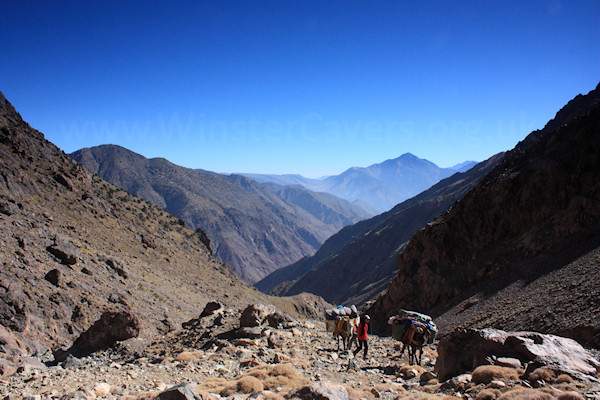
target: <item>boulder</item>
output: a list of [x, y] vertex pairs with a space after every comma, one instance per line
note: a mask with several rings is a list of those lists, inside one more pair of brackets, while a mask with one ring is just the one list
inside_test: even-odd
[[63, 276], [61, 271], [57, 269], [53, 269], [47, 273], [44, 277], [44, 279], [53, 285], [57, 287], [61, 287], [63, 284]]
[[221, 310], [224, 308], [223, 304], [217, 301], [209, 301], [205, 306], [203, 310], [200, 315], [200, 319], [201, 318], [214, 314], [216, 311]]
[[240, 327], [253, 327], [260, 326], [263, 322], [268, 314], [268, 309], [266, 305], [260, 304], [252, 304], [247, 307], [243, 311], [240, 318]]
[[349, 394], [346, 388], [342, 385], [325, 382], [317, 382], [312, 384], [306, 385], [293, 390], [284, 398], [289, 399], [311, 400], [315, 399], [324, 400], [349, 400], [350, 398]]
[[235, 337], [238, 338], [244, 338], [255, 339], [259, 338], [263, 336], [263, 329], [260, 327], [241, 327], [235, 331]]
[[46, 248], [46, 250], [60, 260], [62, 264], [67, 265], [73, 265], [77, 263], [78, 259], [79, 253], [77, 249], [73, 244], [67, 243], [62, 243], [58, 244], [54, 244]]
[[214, 396], [208, 393], [202, 391], [196, 392], [191, 384], [187, 383], [183, 383], [170, 388], [160, 393], [157, 397], [160, 400], [213, 400], [216, 398]]
[[553, 335], [530, 332], [509, 332], [490, 328], [481, 330], [473, 329], [458, 329], [440, 341], [438, 348], [439, 355], [435, 367], [438, 377], [443, 381], [463, 373], [474, 370], [477, 366], [490, 364], [489, 360], [503, 357], [514, 358], [527, 365], [524, 378], [532, 371], [546, 365], [559, 374], [566, 374], [581, 380], [598, 382], [597, 374], [600, 370], [600, 361], [596, 359], [592, 353], [584, 348], [574, 340]]
[[78, 356], [83, 356], [91, 353], [95, 351], [110, 347], [117, 342], [136, 337], [138, 337], [141, 329], [141, 320], [130, 310], [119, 311], [111, 310], [103, 313], [100, 319], [95, 322], [89, 329], [81, 334], [75, 341], [71, 347], [65, 351], [60, 349], [55, 351], [54, 355], [56, 361], [60, 362], [65, 360], [71, 354]]
[[0, 378], [5, 378], [15, 374], [17, 370], [17, 368], [14, 363], [13, 363], [8, 360], [2, 359], [0, 357]]
[[293, 325], [297, 322], [291, 317], [278, 311], [276, 311], [266, 316], [268, 325], [274, 328], [278, 328], [283, 326], [285, 327]]

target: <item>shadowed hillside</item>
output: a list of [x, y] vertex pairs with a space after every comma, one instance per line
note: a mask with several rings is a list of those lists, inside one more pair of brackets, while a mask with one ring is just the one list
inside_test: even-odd
[[256, 284], [259, 289], [283, 295], [290, 295], [305, 292], [318, 294], [330, 302], [362, 305], [386, 288], [396, 271], [396, 255], [415, 232], [423, 227], [441, 213], [448, 209], [480, 180], [502, 158], [503, 154], [499, 154], [463, 173], [458, 173], [443, 180], [424, 192], [398, 205], [388, 212], [345, 228], [329, 239], [325, 243], [314, 256], [305, 258], [287, 267], [277, 271]]
[[[429, 312], [455, 325], [478, 326], [483, 322], [501, 326], [518, 324], [519, 329], [532, 329], [543, 325], [548, 332], [570, 332], [574, 337], [585, 331], [589, 342], [600, 345], [598, 320], [592, 317], [598, 313], [598, 270], [593, 252], [578, 264], [571, 263], [600, 246], [600, 86], [585, 96], [578, 96], [563, 108], [543, 130], [534, 132], [521, 143], [470, 192], [447, 212], [413, 236], [405, 249], [398, 257], [398, 272], [385, 294], [378, 298], [369, 311], [375, 318], [375, 328], [381, 332], [387, 329], [386, 319], [402, 308], [411, 308]], [[539, 286], [546, 276], [557, 274], [569, 265], [579, 265], [587, 275], [582, 282], [593, 285], [584, 291], [575, 290], [582, 277], [573, 276], [573, 286], [554, 283], [541, 290]], [[499, 304], [488, 300], [501, 289], [506, 290], [515, 285], [530, 292], [530, 296], [512, 299], [511, 313], [493, 313]], [[444, 312], [461, 303], [465, 318], [455, 309], [452, 319]], [[541, 300], [538, 291], [553, 292], [541, 305], [534, 302]], [[547, 311], [533, 319], [531, 312], [538, 306]], [[568, 305], [578, 304], [575, 309]]]

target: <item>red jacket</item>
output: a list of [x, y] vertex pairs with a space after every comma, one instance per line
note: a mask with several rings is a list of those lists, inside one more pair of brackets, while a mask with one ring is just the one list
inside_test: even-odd
[[368, 335], [369, 323], [365, 321], [361, 321], [358, 326], [358, 340], [366, 340], [368, 339]]

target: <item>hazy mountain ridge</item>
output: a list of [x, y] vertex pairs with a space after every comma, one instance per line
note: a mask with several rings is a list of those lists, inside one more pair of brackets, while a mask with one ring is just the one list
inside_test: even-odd
[[294, 175], [242, 174], [260, 182], [271, 182], [286, 185], [301, 185], [312, 191], [329, 193], [359, 205], [367, 204], [372, 215], [387, 211], [399, 203], [420, 193], [439, 181], [457, 172], [464, 172], [477, 163], [470, 160], [449, 168], [441, 168], [427, 160], [419, 158], [409, 153], [405, 153], [399, 157], [366, 167], [352, 167], [338, 175], [329, 176], [323, 179], [312, 179]]
[[[368, 312], [375, 316], [374, 327], [382, 332], [387, 329], [386, 318], [405, 306], [433, 313], [450, 326], [464, 325], [478, 327], [492, 324], [503, 329], [542, 329], [547, 332], [567, 334], [595, 346], [600, 346], [600, 325], [594, 316], [600, 306], [597, 295], [600, 291], [597, 266], [600, 261], [597, 255], [600, 241], [600, 85], [585, 96], [580, 95], [566, 105], [544, 129], [533, 132], [523, 141], [472, 190], [446, 213], [415, 234], [397, 260], [399, 271], [384, 294], [378, 298]], [[568, 274], [576, 268], [585, 271], [586, 276], [573, 276], [572, 287], [550, 277]], [[515, 295], [511, 287], [529, 291], [532, 295]], [[505, 292], [514, 294], [502, 299], [504, 307], [499, 308], [498, 296]], [[541, 295], [551, 289], [551, 296]]]
[[362, 210], [341, 199], [308, 193], [306, 189], [297, 188], [296, 192], [306, 192], [302, 195], [313, 200], [300, 205], [294, 204], [295, 197], [284, 198], [279, 195], [280, 191], [267, 187], [248, 178], [238, 175], [227, 176], [208, 171], [183, 168], [161, 158], [149, 159], [118, 146], [106, 145], [77, 151], [71, 156], [83, 163], [87, 168], [130, 192], [146, 199], [184, 220], [193, 229], [200, 227], [208, 233], [216, 256], [228, 263], [241, 277], [251, 282], [255, 282], [276, 269], [315, 252], [325, 239], [347, 224], [355, 222], [368, 216]]

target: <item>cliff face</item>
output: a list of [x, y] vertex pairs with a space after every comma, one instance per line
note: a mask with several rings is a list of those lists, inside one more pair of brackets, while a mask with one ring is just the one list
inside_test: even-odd
[[[585, 96], [579, 96], [564, 108], [579, 111], [562, 112], [541, 131], [535, 132], [520, 144], [473, 189], [451, 209], [414, 235], [397, 260], [398, 275], [390, 284], [387, 292], [376, 300], [368, 312], [375, 317], [374, 326], [381, 331], [386, 329], [385, 319], [402, 308], [415, 309], [441, 315], [452, 306], [474, 295], [488, 296], [516, 281], [531, 282], [563, 266], [600, 245], [600, 109], [596, 107], [600, 93], [598, 88]], [[591, 110], [588, 115], [576, 117]]]

